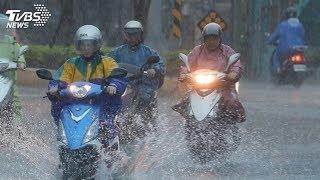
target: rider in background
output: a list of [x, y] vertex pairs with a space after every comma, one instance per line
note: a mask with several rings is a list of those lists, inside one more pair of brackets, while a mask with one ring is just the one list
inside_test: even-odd
[[294, 7], [289, 7], [284, 11], [283, 16], [283, 20], [276, 28], [276, 29], [271, 35], [268, 40], [268, 44], [277, 46], [272, 60], [274, 61], [272, 63], [273, 67], [273, 71], [278, 74], [281, 73], [281, 63], [282, 65], [284, 59], [286, 59], [289, 55], [293, 53], [292, 51], [292, 47], [297, 46], [304, 46], [305, 44], [305, 30], [302, 24], [299, 20], [297, 16], [297, 11]]
[[[125, 43], [117, 48], [110, 52], [110, 57], [114, 58], [117, 63], [122, 63], [131, 64], [137, 66], [141, 68], [147, 72], [147, 76], [143, 76], [129, 83], [139, 95], [139, 110], [142, 118], [147, 122], [151, 122], [155, 127], [155, 114], [157, 106], [157, 101], [156, 92], [162, 85], [165, 72], [165, 65], [163, 60], [157, 52], [149, 47], [143, 44], [143, 28], [141, 23], [137, 21], [129, 21], [124, 27], [123, 31]], [[149, 57], [159, 57], [160, 61], [158, 63], [150, 64], [145, 65]]]

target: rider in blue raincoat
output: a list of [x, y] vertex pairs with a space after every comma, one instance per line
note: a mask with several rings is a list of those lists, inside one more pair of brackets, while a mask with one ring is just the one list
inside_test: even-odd
[[[153, 112], [156, 107], [156, 90], [160, 88], [163, 82], [163, 78], [165, 73], [165, 65], [163, 60], [157, 52], [149, 47], [143, 44], [143, 28], [140, 22], [136, 21], [129, 21], [124, 27], [124, 34], [125, 44], [118, 47], [110, 52], [109, 56], [115, 59], [117, 63], [124, 63], [133, 65], [137, 66], [141, 68], [148, 73], [146, 76], [141, 76], [140, 78], [130, 82], [129, 83], [135, 90], [138, 94], [139, 99], [141, 106], [139, 106], [142, 118], [147, 119], [154, 118], [154, 112]], [[151, 64], [146, 63], [150, 57], [157, 57], [160, 59], [159, 62]], [[149, 121], [152, 123], [155, 121]]]
[[280, 23], [277, 27], [276, 29], [271, 35], [268, 40], [268, 44], [277, 46], [273, 57], [273, 71], [277, 73], [281, 73], [281, 65], [284, 59], [285, 59], [291, 54], [295, 52], [292, 52], [292, 47], [297, 46], [304, 46], [305, 44], [305, 31], [303, 25], [302, 25], [297, 17], [297, 12], [295, 8], [291, 7], [288, 7], [284, 13], [285, 17], [285, 20]]

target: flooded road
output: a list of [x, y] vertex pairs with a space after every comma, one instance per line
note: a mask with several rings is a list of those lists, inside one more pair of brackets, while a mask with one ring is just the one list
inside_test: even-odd
[[[211, 162], [204, 165], [197, 164], [191, 160], [184, 138], [183, 121], [179, 115], [171, 110], [170, 106], [176, 102], [176, 98], [165, 96], [159, 98], [159, 131], [148, 136], [141, 145], [134, 149], [134, 162], [130, 167], [130, 173], [126, 178], [133, 179], [320, 179], [320, 85], [305, 85], [298, 90], [288, 86], [275, 88], [271, 85], [266, 85], [262, 83], [243, 82], [240, 88], [240, 97], [247, 110], [247, 122], [241, 124], [242, 142], [237, 151], [224, 163]], [[45, 95], [45, 88], [20, 87], [20, 91], [23, 108], [23, 118], [15, 120], [16, 130], [1, 138], [0, 173], [0, 179], [60, 179], [61, 176], [58, 171], [59, 162], [55, 138], [55, 127], [49, 115], [50, 109], [48, 100], [41, 97]]]

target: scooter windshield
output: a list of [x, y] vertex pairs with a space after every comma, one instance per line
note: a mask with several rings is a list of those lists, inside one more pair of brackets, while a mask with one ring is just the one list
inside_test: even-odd
[[131, 64], [125, 63], [118, 63], [118, 66], [127, 70], [128, 72], [128, 76], [134, 75], [135, 74], [139, 72], [141, 68], [137, 66]]

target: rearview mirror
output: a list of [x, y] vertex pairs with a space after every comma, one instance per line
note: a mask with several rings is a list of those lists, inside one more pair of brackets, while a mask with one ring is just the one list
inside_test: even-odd
[[185, 64], [188, 70], [189, 72], [190, 70], [190, 66], [188, 61], [188, 57], [184, 54], [183, 53], [179, 53], [179, 57], [181, 61]]
[[238, 61], [240, 60], [241, 53], [240, 55], [240, 53], [236, 53], [234, 54], [229, 57], [228, 64], [226, 68], [226, 71], [228, 71], [231, 65], [232, 65]]
[[41, 79], [49, 80], [53, 80], [52, 75], [50, 71], [46, 69], [40, 69], [36, 71], [37, 76]]
[[20, 47], [19, 52], [19, 56], [23, 55], [25, 52], [29, 50], [29, 47], [27, 45], [23, 45], [25, 46]]
[[110, 77], [117, 78], [122, 78], [126, 77], [128, 72], [127, 71], [126, 69], [122, 68], [116, 68], [114, 69], [113, 69], [110, 75]]

